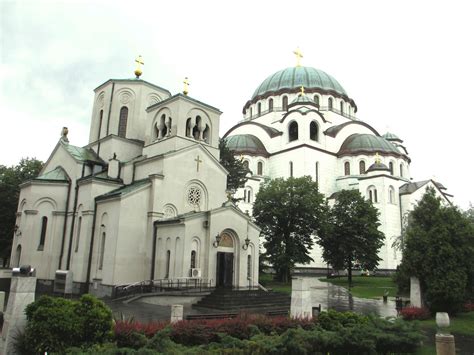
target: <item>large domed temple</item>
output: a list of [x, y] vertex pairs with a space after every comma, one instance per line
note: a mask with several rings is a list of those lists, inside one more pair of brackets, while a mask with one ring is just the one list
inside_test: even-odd
[[[356, 117], [357, 105], [337, 79], [319, 69], [298, 65], [278, 71], [264, 79], [243, 107], [243, 119], [224, 134], [228, 145], [235, 154], [243, 159], [250, 172], [246, 186], [235, 193], [240, 199], [239, 208], [251, 214], [253, 203], [261, 182], [266, 178], [310, 176], [318, 182], [320, 191], [331, 201], [339, 190], [346, 189], [356, 189], [376, 206], [380, 213], [380, 229], [385, 235], [385, 243], [380, 252], [380, 269], [394, 270], [402, 257], [391, 245], [400, 235], [406, 214], [422, 196], [428, 186], [433, 187], [445, 203], [449, 203], [449, 195], [441, 184], [431, 180], [413, 182], [410, 173], [411, 160], [402, 139], [389, 131], [381, 134], [368, 123]], [[305, 268], [327, 268], [321, 257], [322, 251], [316, 245], [311, 255], [315, 262], [310, 265], [299, 265]]]

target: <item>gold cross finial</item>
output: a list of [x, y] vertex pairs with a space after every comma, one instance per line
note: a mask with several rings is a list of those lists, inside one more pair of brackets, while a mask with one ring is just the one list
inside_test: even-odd
[[142, 74], [141, 65], [144, 65], [144, 63], [143, 59], [141, 55], [139, 55], [135, 60], [135, 61], [137, 64], [136, 68], [134, 72], [136, 76], [137, 80]]
[[379, 153], [377, 152], [375, 156], [375, 162], [376, 164], [380, 164], [381, 163], [381, 159]]
[[188, 95], [189, 89], [189, 85], [190, 85], [188, 80], [188, 76], [187, 78], [186, 76], [183, 82], [184, 86], [183, 94], [186, 95]]
[[303, 96], [305, 94], [304, 87], [305, 86], [301, 86], [301, 90], [299, 96]]
[[296, 66], [299, 67], [301, 66], [301, 59], [303, 56], [302, 52], [300, 51], [299, 47], [294, 51], [292, 52], [296, 55], [297, 61], [297, 62]]

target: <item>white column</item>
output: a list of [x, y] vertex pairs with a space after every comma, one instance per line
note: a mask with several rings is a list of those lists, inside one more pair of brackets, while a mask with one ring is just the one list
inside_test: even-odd
[[176, 305], [176, 304], [171, 306], [171, 318], [170, 322], [173, 323], [183, 320], [183, 305]]
[[421, 291], [419, 279], [415, 277], [410, 277], [410, 305], [413, 307], [422, 307]]
[[291, 317], [296, 318], [306, 318], [311, 319], [312, 315], [311, 298], [308, 279], [302, 278], [293, 278], [292, 281], [291, 306], [290, 311]]

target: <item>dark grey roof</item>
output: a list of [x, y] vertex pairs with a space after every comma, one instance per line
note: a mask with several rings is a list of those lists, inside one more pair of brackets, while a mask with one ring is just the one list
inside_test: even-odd
[[401, 195], [406, 194], [410, 194], [416, 191], [420, 188], [427, 184], [430, 180], [423, 180], [425, 181], [414, 182], [410, 182], [403, 185], [399, 188], [399, 194]]
[[382, 153], [398, 156], [403, 156], [400, 152], [393, 144], [381, 137], [370, 134], [352, 134], [344, 141], [338, 153], [338, 156], [344, 155], [365, 154], [377, 153]]
[[390, 171], [390, 169], [383, 163], [379, 162], [377, 163], [378, 162], [374, 163], [368, 168], [366, 172], [377, 171]]
[[228, 148], [235, 154], [245, 154], [268, 157], [269, 154], [264, 145], [259, 138], [253, 135], [249, 134], [242, 134], [238, 135], [234, 135], [226, 138], [225, 137]]
[[147, 177], [146, 179], [138, 180], [131, 184], [123, 186], [119, 188], [106, 193], [97, 197], [96, 198], [97, 201], [100, 201], [108, 199], [125, 195], [151, 182], [150, 181]]

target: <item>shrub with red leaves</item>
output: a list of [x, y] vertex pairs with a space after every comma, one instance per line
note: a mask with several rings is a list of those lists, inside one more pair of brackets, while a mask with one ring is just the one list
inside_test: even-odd
[[168, 325], [168, 322], [156, 322], [142, 323], [135, 321], [131, 321], [128, 320], [124, 321], [116, 321], [114, 328], [114, 336], [116, 341], [119, 346], [126, 347], [134, 348], [136, 349], [141, 347], [145, 343], [144, 338], [150, 338], [154, 336], [154, 334], [163, 329]]
[[463, 309], [465, 312], [469, 312], [474, 311], [474, 303], [473, 301], [469, 301], [467, 302], [463, 305]]
[[406, 308], [401, 309], [400, 314], [404, 320], [424, 320], [430, 318], [430, 313], [428, 309], [423, 307], [406, 307]]

